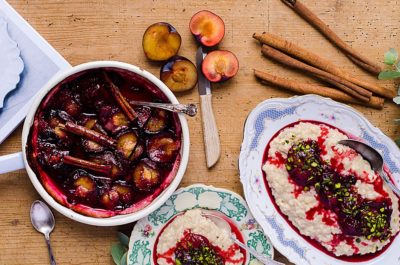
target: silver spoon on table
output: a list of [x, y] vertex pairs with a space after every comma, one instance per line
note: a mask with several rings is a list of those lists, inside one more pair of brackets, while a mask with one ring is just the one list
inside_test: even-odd
[[372, 169], [377, 172], [380, 177], [384, 180], [395, 194], [400, 197], [400, 189], [395, 186], [387, 175], [383, 169], [383, 165], [384, 163], [382, 155], [380, 153], [370, 146], [362, 142], [350, 139], [346, 139], [348, 140], [342, 140], [337, 143], [344, 145], [345, 145], [353, 149], [359, 153], [364, 158], [370, 163]]
[[35, 229], [39, 232], [44, 234], [46, 241], [50, 258], [50, 265], [56, 265], [56, 263], [53, 255], [52, 250], [50, 243], [50, 234], [53, 230], [55, 225], [55, 220], [53, 215], [51, 211], [48, 206], [44, 203], [36, 199], [32, 204], [30, 212], [31, 222]]
[[150, 102], [140, 101], [130, 100], [129, 103], [133, 105], [147, 106], [150, 107], [159, 108], [173, 112], [183, 113], [187, 115], [192, 117], [196, 115], [197, 113], [197, 106], [194, 104], [180, 104], [164, 103], [160, 103]]
[[229, 233], [230, 237], [234, 242], [236, 244], [243, 249], [249, 252], [261, 262], [266, 265], [285, 265], [285, 264], [274, 260], [266, 256], [259, 253], [255, 250], [249, 247], [241, 242], [237, 239], [235, 234], [232, 232], [230, 224], [224, 219], [221, 217], [212, 213], [212, 211], [202, 210], [202, 215], [210, 220], [220, 228], [223, 230], [227, 231]]

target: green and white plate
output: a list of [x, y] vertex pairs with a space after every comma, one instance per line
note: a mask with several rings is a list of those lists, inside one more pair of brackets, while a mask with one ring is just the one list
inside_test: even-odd
[[[255, 220], [249, 210], [247, 204], [241, 196], [228, 190], [199, 184], [179, 189], [159, 208], [148, 216], [138, 221], [135, 226], [132, 232], [129, 245], [128, 258], [127, 265], [156, 265], [153, 260], [153, 254], [154, 244], [160, 231], [167, 222], [176, 215], [189, 209], [200, 208], [219, 211], [227, 216], [235, 223], [242, 234], [246, 244], [250, 247], [257, 250], [258, 252], [273, 258], [274, 251], [271, 243], [265, 236], [262, 229]], [[251, 264], [260, 264], [253, 256], [249, 255], [246, 258], [246, 265]]]

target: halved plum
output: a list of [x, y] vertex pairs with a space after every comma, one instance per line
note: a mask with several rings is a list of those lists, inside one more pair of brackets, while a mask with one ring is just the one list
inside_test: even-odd
[[167, 23], [163, 22], [158, 22], [148, 27], [144, 34], [142, 44], [144, 52], [147, 58], [151, 60], [158, 61], [162, 61], [167, 60], [173, 56], [177, 54], [181, 44], [181, 36], [173, 26]]
[[207, 54], [203, 61], [202, 66], [202, 72], [207, 79], [211, 82], [220, 82], [225, 81], [231, 78], [237, 74], [239, 67], [239, 63], [237, 58], [232, 52], [224, 50], [216, 50]]
[[180, 149], [180, 141], [175, 140], [169, 133], [165, 133], [156, 135], [149, 139], [147, 145], [147, 149], [148, 157], [155, 162], [164, 163], [171, 162], [176, 156]]
[[126, 116], [115, 106], [108, 105], [104, 105], [100, 108], [99, 115], [100, 120], [104, 126], [105, 129], [113, 134], [114, 134], [124, 129], [127, 129], [129, 125], [129, 122]]
[[82, 199], [86, 199], [90, 194], [95, 192], [96, 190], [96, 184], [90, 176], [86, 175], [82, 175], [79, 173], [76, 174], [80, 174], [79, 175], [74, 182], [73, 187], [74, 185], [75, 190], [74, 191], [74, 195]]
[[137, 144], [138, 140], [137, 134], [132, 131], [128, 131], [119, 136], [117, 142], [117, 148], [124, 156], [124, 157], [128, 159], [132, 154]]
[[106, 151], [102, 153], [95, 155], [90, 158], [90, 161], [103, 165], [111, 166], [110, 175], [111, 178], [116, 178], [120, 176], [124, 175], [124, 171], [122, 170], [123, 166], [123, 164], [122, 166], [123, 161], [118, 160], [114, 154], [110, 151]]
[[138, 163], [133, 172], [133, 181], [136, 188], [142, 191], [150, 191], [157, 186], [160, 181], [161, 175], [156, 163], [148, 159], [143, 159]]
[[212, 12], [207, 10], [203, 10], [198, 12], [191, 18], [189, 26], [191, 32], [194, 36], [201, 44], [205, 46], [210, 47], [214, 46], [221, 42], [222, 38], [224, 37], [225, 31], [225, 25], [223, 21], [219, 16]]
[[150, 117], [152, 113], [151, 108], [146, 106], [139, 106], [135, 108], [136, 113], [138, 114], [137, 121], [138, 126], [141, 128], [145, 125], [147, 121]]
[[112, 210], [117, 210], [118, 208], [122, 208], [125, 206], [123, 205], [128, 205], [132, 203], [133, 193], [131, 188], [120, 184], [116, 184], [118, 185], [114, 185], [111, 189], [105, 191], [102, 195], [100, 201], [103, 206], [107, 209]]
[[154, 109], [144, 128], [146, 133], [151, 134], [155, 134], [160, 132], [167, 127], [168, 123], [168, 114], [166, 110], [158, 109]]
[[194, 64], [188, 59], [184, 57], [180, 56], [174, 56], [165, 63], [162, 67], [160, 71], [160, 79], [174, 92], [181, 92], [186, 91], [192, 89], [196, 85], [197, 81], [197, 70]]
[[141, 142], [138, 142], [133, 152], [130, 157], [130, 160], [133, 161], [141, 157], [144, 152], [145, 147], [144, 146]]

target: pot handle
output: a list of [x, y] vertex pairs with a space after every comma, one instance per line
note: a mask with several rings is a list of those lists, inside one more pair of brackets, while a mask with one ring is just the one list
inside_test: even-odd
[[25, 165], [23, 160], [23, 156], [22, 152], [17, 152], [19, 153], [7, 154], [9, 155], [0, 156], [0, 174], [2, 174], [14, 171], [25, 168]]

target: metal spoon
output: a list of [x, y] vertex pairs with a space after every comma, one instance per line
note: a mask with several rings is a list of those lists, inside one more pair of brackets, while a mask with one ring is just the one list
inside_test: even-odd
[[214, 214], [210, 211], [202, 210], [202, 215], [210, 220], [220, 228], [223, 230], [227, 231], [230, 235], [230, 237], [234, 242], [236, 244], [243, 249], [244, 249], [249, 252], [261, 262], [266, 265], [285, 265], [285, 264], [274, 260], [266, 256], [259, 253], [251, 248], [250, 248], [241, 242], [237, 239], [235, 233], [232, 232], [230, 224], [224, 219], [221, 217]]
[[159, 108], [173, 112], [183, 113], [187, 115], [192, 117], [196, 115], [197, 113], [197, 106], [194, 104], [179, 104], [163, 103], [159, 103], [140, 101], [130, 100], [129, 103], [133, 105], [147, 106], [150, 107]]
[[370, 146], [366, 144], [359, 141], [348, 139], [346, 140], [342, 140], [337, 143], [344, 145], [345, 145], [355, 150], [369, 162], [373, 170], [377, 172], [380, 177], [384, 180], [396, 195], [400, 197], [400, 189], [395, 186], [387, 175], [383, 169], [383, 158], [381, 154], [373, 148]]
[[56, 265], [56, 263], [53, 255], [52, 250], [50, 243], [50, 233], [54, 230], [55, 221], [54, 217], [51, 211], [46, 204], [36, 199], [32, 204], [30, 212], [31, 222], [35, 229], [39, 232], [44, 234], [46, 241], [50, 258], [50, 265]]

